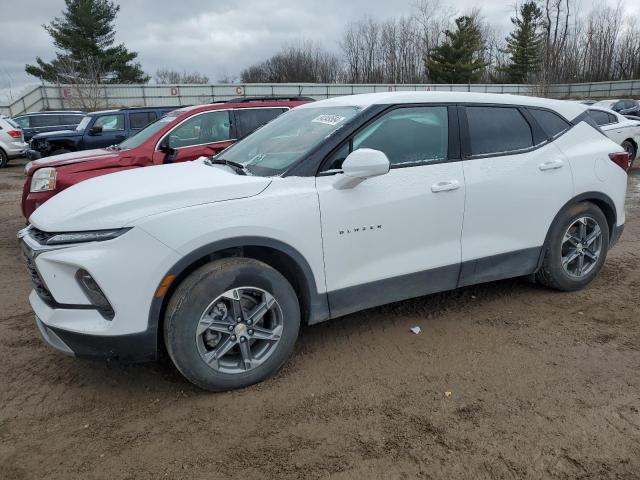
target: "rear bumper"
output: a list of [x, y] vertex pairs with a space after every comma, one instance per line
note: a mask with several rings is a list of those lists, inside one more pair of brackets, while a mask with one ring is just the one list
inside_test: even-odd
[[156, 332], [151, 330], [135, 334], [114, 336], [88, 335], [48, 326], [36, 316], [36, 322], [43, 338], [50, 346], [66, 354], [84, 358], [111, 358], [120, 360], [124, 362], [140, 362], [157, 360], [157, 337]]
[[3, 145], [3, 149], [7, 155], [8, 158], [11, 159], [20, 157], [24, 156], [26, 151], [28, 147], [28, 144], [23, 142], [12, 142], [10, 143], [6, 143]]

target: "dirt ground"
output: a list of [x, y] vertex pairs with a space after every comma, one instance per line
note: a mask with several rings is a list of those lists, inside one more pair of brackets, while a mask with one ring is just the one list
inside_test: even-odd
[[[57, 353], [41, 341], [27, 301], [29, 286], [14, 234], [24, 224], [19, 209], [23, 162], [18, 161], [0, 172], [0, 479], [193, 479], [514, 478], [640, 478], [640, 171], [630, 176], [626, 231], [596, 281], [584, 291], [562, 294], [517, 280], [499, 282], [394, 304], [303, 329], [293, 358], [275, 378], [244, 390], [221, 394], [204, 393], [187, 383], [168, 363], [133, 365], [80, 360]], [[414, 324], [423, 327], [420, 336], [408, 332]]]

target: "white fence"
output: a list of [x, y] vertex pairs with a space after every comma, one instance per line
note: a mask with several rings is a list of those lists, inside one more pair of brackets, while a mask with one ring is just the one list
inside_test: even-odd
[[[106, 85], [100, 88], [99, 108], [112, 108], [130, 106], [174, 106], [206, 103], [238, 97], [269, 96], [304, 96], [320, 99], [345, 95], [386, 91], [465, 91], [527, 95], [536, 95], [541, 93], [540, 87], [533, 85], [501, 84], [374, 84], [289, 84], [221, 84], [199, 85]], [[15, 101], [5, 104], [0, 104], [0, 114], [13, 116], [29, 111], [34, 111], [79, 108], [77, 88], [72, 85], [55, 86], [51, 85], [43, 85], [34, 88]], [[627, 81], [549, 85], [544, 95], [553, 98], [591, 98], [640, 97], [640, 80]]]

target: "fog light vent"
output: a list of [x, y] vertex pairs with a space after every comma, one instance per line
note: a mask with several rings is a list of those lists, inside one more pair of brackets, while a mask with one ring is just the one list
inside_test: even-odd
[[114, 316], [114, 311], [111, 305], [93, 277], [85, 269], [81, 269], [76, 272], [76, 278], [79, 284], [91, 302], [106, 320], [112, 320]]

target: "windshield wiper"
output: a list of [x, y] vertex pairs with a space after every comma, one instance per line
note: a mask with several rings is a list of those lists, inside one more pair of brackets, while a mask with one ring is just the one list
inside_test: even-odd
[[210, 165], [223, 165], [228, 166], [235, 170], [238, 174], [243, 175], [247, 175], [248, 171], [244, 165], [240, 163], [224, 159], [216, 159], [210, 158], [204, 161]]

